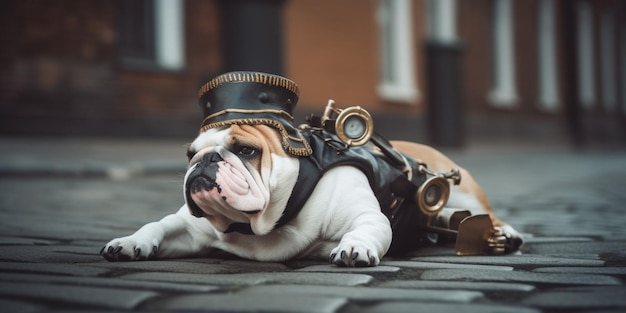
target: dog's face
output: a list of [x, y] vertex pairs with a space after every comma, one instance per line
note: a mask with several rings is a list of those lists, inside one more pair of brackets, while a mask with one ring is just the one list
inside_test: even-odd
[[280, 135], [275, 129], [265, 125], [234, 125], [221, 129], [211, 129], [200, 134], [189, 147], [188, 152], [189, 164], [184, 183], [185, 198], [192, 215], [207, 218], [218, 231], [225, 232], [231, 223], [249, 223], [253, 232], [257, 235], [267, 234], [273, 229], [276, 222], [281, 216], [297, 179], [299, 167], [299, 161], [285, 152], [282, 146]]

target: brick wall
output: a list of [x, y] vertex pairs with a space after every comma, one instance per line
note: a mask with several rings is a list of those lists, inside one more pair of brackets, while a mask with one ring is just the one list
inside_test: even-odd
[[116, 1], [79, 0], [43, 1], [39, 0], [2, 1], [0, 56], [0, 109], [3, 113], [0, 119], [0, 134], [122, 135], [126, 133], [138, 135], [170, 135], [193, 134], [201, 118], [196, 102], [196, 92], [203, 79], [219, 71], [219, 36], [217, 28], [217, 12], [214, 1], [191, 0], [185, 1], [186, 69], [179, 72], [165, 72], [122, 68], [118, 59], [116, 9]]

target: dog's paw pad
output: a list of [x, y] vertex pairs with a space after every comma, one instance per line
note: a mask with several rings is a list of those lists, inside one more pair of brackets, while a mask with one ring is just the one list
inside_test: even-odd
[[150, 243], [141, 243], [127, 237], [125, 238], [115, 239], [110, 242], [101, 249], [100, 253], [107, 261], [122, 261], [145, 260], [155, 258], [158, 251], [158, 246], [156, 242]]
[[379, 258], [370, 249], [366, 249], [362, 247], [358, 247], [342, 248], [341, 246], [334, 249], [331, 253], [329, 261], [332, 264], [342, 267], [362, 267], [375, 266], [379, 264]]
[[[155, 243], [152, 247], [147, 246], [146, 245], [144, 249], [138, 247], [134, 249], [136, 254], [135, 256], [135, 260], [148, 260], [155, 259], [157, 255], [158, 251], [158, 247]], [[147, 252], [145, 251], [149, 251], [149, 253]]]
[[347, 257], [347, 253], [345, 250], [341, 250], [338, 257], [337, 258], [337, 253], [335, 253], [331, 254], [330, 263], [341, 267], [345, 267], [349, 266], [349, 262]]

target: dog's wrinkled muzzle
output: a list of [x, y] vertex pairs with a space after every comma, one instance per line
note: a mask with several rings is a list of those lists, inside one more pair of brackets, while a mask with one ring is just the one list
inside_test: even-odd
[[204, 155], [201, 159], [187, 176], [187, 180], [185, 183], [185, 195], [187, 204], [193, 216], [198, 217], [203, 217], [204, 213], [200, 208], [193, 200], [191, 196], [194, 193], [202, 191], [209, 191], [217, 187], [218, 192], [221, 192], [219, 184], [216, 183], [216, 179], [218, 170], [218, 162], [223, 161], [222, 157], [218, 153], [212, 152]]

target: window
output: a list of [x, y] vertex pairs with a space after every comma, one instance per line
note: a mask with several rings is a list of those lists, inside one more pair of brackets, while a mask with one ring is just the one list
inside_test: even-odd
[[558, 107], [559, 100], [558, 95], [556, 64], [555, 26], [554, 13], [554, 0], [540, 0], [538, 8], [538, 44], [539, 100], [540, 108], [545, 111], [555, 111]]
[[456, 23], [457, 19], [456, 12], [456, 0], [427, 0], [428, 10], [428, 37], [438, 42], [451, 43], [457, 43], [458, 41], [456, 33]]
[[407, 103], [415, 103], [419, 95], [416, 85], [414, 59], [414, 45], [412, 29], [412, 17], [411, 0], [379, 0], [378, 20], [380, 37], [381, 57], [381, 74], [378, 92], [381, 97], [386, 100]]
[[185, 67], [184, 57], [183, 0], [118, 0], [117, 4], [118, 8], [120, 59], [122, 66], [132, 68], [166, 70], [181, 70]]
[[514, 43], [512, 4], [512, 0], [495, 0], [493, 3], [493, 18], [492, 29], [493, 51], [493, 85], [488, 97], [491, 104], [497, 107], [513, 107], [517, 104], [518, 98], [516, 89]]

